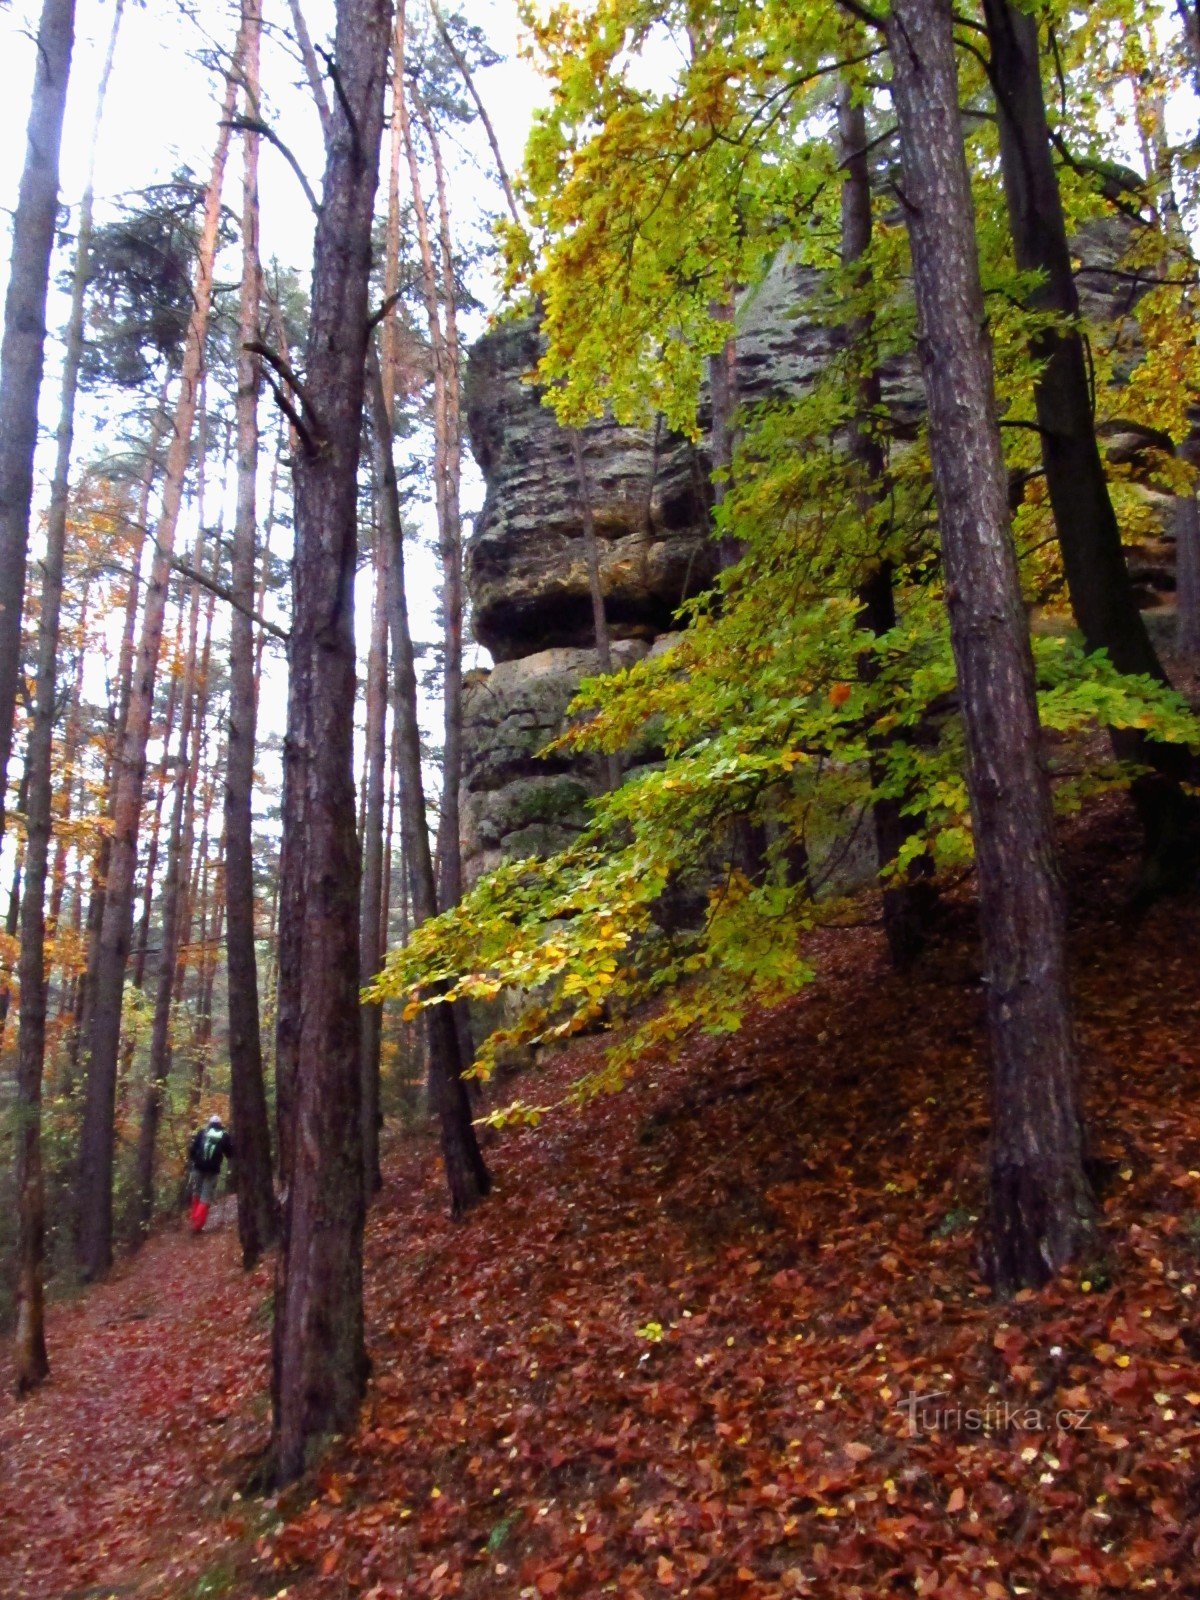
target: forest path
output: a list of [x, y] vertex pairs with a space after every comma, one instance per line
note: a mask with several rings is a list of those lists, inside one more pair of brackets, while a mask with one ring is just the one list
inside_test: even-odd
[[207, 1546], [226, 1542], [211, 1513], [231, 1500], [231, 1465], [266, 1442], [269, 1327], [265, 1301], [270, 1282], [270, 1265], [242, 1274], [232, 1200], [221, 1200], [201, 1237], [172, 1225], [154, 1235], [133, 1259], [121, 1262], [109, 1280], [75, 1299], [47, 1308], [52, 1380], [22, 1402], [13, 1399], [7, 1353], [0, 1374], [0, 1593], [4, 1600], [100, 1600], [141, 1594], [144, 1579], [204, 1566]]
[[[1102, 1184], [1102, 1247], [1075, 1280], [996, 1305], [974, 1272], [986, 1148], [985, 1053], [974, 919], [966, 888], [950, 899], [930, 956], [905, 976], [889, 972], [875, 925], [825, 931], [811, 942], [820, 982], [726, 1038], [696, 1037], [676, 1059], [645, 1057], [628, 1089], [492, 1143], [495, 1195], [463, 1224], [449, 1223], [434, 1140], [393, 1134], [366, 1236], [367, 1335], [374, 1368], [359, 1427], [306, 1481], [279, 1495], [240, 1498], [267, 1429], [269, 1267], [242, 1275], [232, 1226], [199, 1242], [172, 1228], [106, 1285], [49, 1317], [55, 1382], [20, 1406], [0, 1401], [0, 1597], [12, 1600], [551, 1600], [793, 1600], [853, 1600], [912, 1593], [941, 1600], [1112, 1600], [1136, 1591], [1194, 1600], [1200, 1556], [1200, 914], [1195, 899], [1162, 904], [1136, 922], [1123, 910], [1134, 873], [1134, 832], [1123, 804], [1106, 798], [1066, 828], [1074, 969], [1089, 1112]], [[553, 1104], [599, 1048], [590, 1041], [518, 1084], [525, 1097]], [[904, 1397], [933, 1393], [947, 1409], [911, 1428]], [[971, 1429], [967, 1409], [1008, 1406], [1025, 1420]]]

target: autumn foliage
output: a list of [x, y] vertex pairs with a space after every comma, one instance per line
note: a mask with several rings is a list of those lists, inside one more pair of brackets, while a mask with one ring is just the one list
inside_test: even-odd
[[[255, 1450], [264, 1444], [265, 1277], [240, 1281], [232, 1224], [210, 1241], [168, 1234], [117, 1283], [50, 1315], [64, 1374], [41, 1398], [3, 1411], [4, 1502], [1, 1595], [53, 1595], [128, 1581], [145, 1597], [212, 1593], [240, 1597], [561, 1596], [850, 1597], [916, 1593], [948, 1600], [1126, 1595], [1153, 1577], [1157, 1592], [1185, 1596], [1197, 1566], [1194, 1453], [1200, 1440], [1200, 1347], [1193, 1335], [1200, 1270], [1200, 1124], [1195, 1115], [1196, 909], [1175, 902], [1134, 923], [1119, 907], [1129, 883], [1132, 826], [1122, 806], [1109, 800], [1071, 829], [1072, 936], [1103, 1221], [1097, 1258], [1041, 1292], [995, 1304], [975, 1271], [985, 1118], [981, 997], [970, 907], [961, 895], [946, 911], [931, 962], [904, 980], [888, 971], [877, 927], [824, 929], [810, 953], [823, 981], [725, 1041], [695, 1039], [678, 1060], [648, 1059], [630, 1090], [495, 1143], [496, 1199], [464, 1228], [448, 1223], [431, 1144], [385, 1149], [385, 1188], [368, 1226], [368, 1342], [375, 1366], [360, 1426], [307, 1484], [265, 1501], [253, 1495]], [[547, 1071], [550, 1086], [580, 1072], [579, 1046]], [[1015, 1425], [972, 1430], [970, 1408], [1003, 1422]]]

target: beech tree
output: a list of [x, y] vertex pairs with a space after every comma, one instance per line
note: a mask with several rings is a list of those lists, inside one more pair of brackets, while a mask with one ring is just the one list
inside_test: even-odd
[[325, 178], [315, 237], [311, 317], [303, 379], [290, 380], [299, 408], [300, 446], [294, 458], [296, 532], [287, 732], [281, 901], [281, 950], [278, 1056], [290, 1082], [290, 1167], [277, 1274], [273, 1375], [275, 1460], [284, 1481], [302, 1472], [314, 1442], [353, 1423], [368, 1367], [363, 1341], [362, 1240], [365, 1204], [362, 1153], [359, 982], [359, 859], [354, 824], [353, 728], [356, 679], [352, 600], [357, 550], [357, 478], [367, 344], [371, 230], [378, 171], [391, 18], [388, 0], [338, 0], [335, 51], [337, 94], [329, 120]]

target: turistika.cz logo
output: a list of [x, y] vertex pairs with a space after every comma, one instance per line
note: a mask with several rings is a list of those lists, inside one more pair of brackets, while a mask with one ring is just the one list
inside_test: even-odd
[[918, 1437], [934, 1433], [1000, 1435], [1008, 1433], [1046, 1433], [1052, 1431], [1086, 1431], [1092, 1414], [1089, 1410], [1067, 1408], [1050, 1410], [1027, 1403], [991, 1398], [980, 1407], [954, 1401], [944, 1391], [921, 1395], [909, 1395], [894, 1407], [906, 1417], [909, 1437]]

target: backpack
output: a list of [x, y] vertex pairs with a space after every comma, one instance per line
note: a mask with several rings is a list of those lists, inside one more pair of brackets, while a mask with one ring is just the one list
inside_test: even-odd
[[193, 1140], [189, 1154], [194, 1165], [201, 1171], [210, 1172], [219, 1171], [225, 1135], [224, 1128], [206, 1128], [197, 1132]]

